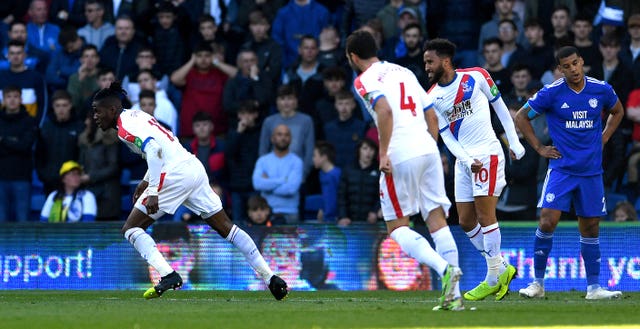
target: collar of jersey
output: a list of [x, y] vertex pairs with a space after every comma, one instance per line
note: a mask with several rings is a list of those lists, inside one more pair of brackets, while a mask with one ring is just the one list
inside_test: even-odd
[[453, 79], [448, 83], [443, 85], [443, 84], [438, 83], [438, 85], [442, 87], [446, 87], [450, 85], [454, 82], [456, 81], [458, 73], [456, 72], [455, 71]]

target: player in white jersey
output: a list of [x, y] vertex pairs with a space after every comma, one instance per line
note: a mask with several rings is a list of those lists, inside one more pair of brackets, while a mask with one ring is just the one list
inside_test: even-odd
[[160, 125], [153, 117], [142, 111], [123, 109], [122, 99], [126, 99], [126, 95], [119, 82], [114, 82], [107, 88], [101, 89], [94, 97], [92, 105], [97, 125], [103, 130], [114, 128], [118, 129], [118, 137], [134, 152], [144, 157], [148, 165], [147, 173], [134, 192], [134, 206], [122, 229], [125, 238], [129, 241], [148, 263], [158, 271], [162, 277], [159, 283], [145, 292], [143, 296], [148, 299], [159, 297], [167, 290], [182, 287], [182, 278], [167, 262], [158, 249], [153, 239], [145, 231], [153, 222], [165, 214], [173, 214], [181, 203], [200, 216], [223, 237], [236, 246], [243, 254], [250, 265], [265, 282], [276, 299], [281, 301], [288, 293], [286, 282], [272, 272], [249, 235], [230, 221], [222, 207], [220, 199], [209, 186], [206, 172], [199, 160], [185, 149], [171, 132]]
[[508, 292], [509, 285], [516, 273], [516, 268], [505, 263], [500, 252], [501, 236], [496, 215], [496, 205], [501, 192], [506, 185], [504, 170], [505, 160], [501, 145], [492, 128], [489, 103], [491, 103], [506, 132], [512, 158], [519, 159], [524, 155], [525, 151], [518, 138], [513, 121], [497, 87], [488, 73], [483, 68], [454, 69], [452, 60], [455, 54], [455, 45], [448, 40], [434, 39], [427, 43], [424, 55], [425, 69], [433, 86], [428, 93], [432, 97], [439, 124], [439, 131], [446, 145], [456, 158], [455, 172], [455, 197], [461, 228], [466, 232], [472, 243], [486, 259], [488, 269], [485, 280], [476, 287], [463, 295], [467, 300], [481, 300], [490, 295], [496, 295], [496, 300], [501, 300]]
[[[426, 120], [431, 120], [432, 134], [437, 136], [436, 119], [431, 108], [431, 103], [412, 72], [405, 68], [388, 62], [382, 62], [376, 57], [377, 47], [373, 36], [368, 32], [361, 30], [355, 32], [348, 37], [346, 45], [346, 54], [350, 64], [359, 75], [353, 83], [378, 126], [380, 143], [380, 201], [383, 214], [389, 234], [401, 247], [404, 252], [418, 261], [431, 267], [442, 277], [442, 294], [438, 304], [433, 310], [464, 310], [458, 286], [458, 281], [462, 273], [458, 267], [458, 254], [457, 247], [446, 222], [446, 215], [451, 204], [447, 198], [444, 186], [443, 169], [435, 140], [429, 133]], [[421, 213], [428, 226], [436, 245], [436, 253], [426, 239], [409, 227], [409, 215]]]

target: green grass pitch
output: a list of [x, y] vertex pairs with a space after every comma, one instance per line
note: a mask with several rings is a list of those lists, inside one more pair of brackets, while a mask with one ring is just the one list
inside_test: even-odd
[[465, 303], [467, 310], [462, 312], [430, 311], [436, 303], [437, 292], [346, 291], [292, 292], [285, 301], [275, 301], [268, 291], [253, 292], [235, 291], [169, 291], [161, 299], [143, 300], [141, 291], [0, 291], [0, 329], [63, 328], [97, 329], [101, 328], [134, 329], [264, 328], [472, 328], [640, 328], [640, 293], [625, 293], [620, 300], [586, 301], [583, 292], [577, 291], [547, 294], [546, 298], [539, 300], [525, 300], [513, 292], [500, 302], [489, 300]]

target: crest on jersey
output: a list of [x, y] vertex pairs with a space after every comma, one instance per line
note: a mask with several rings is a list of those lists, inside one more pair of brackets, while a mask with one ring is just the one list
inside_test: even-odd
[[497, 86], [494, 84], [493, 86], [492, 84], [490, 91], [493, 96], [495, 96], [499, 94], [499, 90]]
[[598, 100], [596, 98], [592, 98], [589, 100], [589, 104], [592, 108], [596, 108], [598, 105]]
[[135, 137], [134, 142], [133, 140], [133, 144], [137, 146], [137, 147], [141, 149], [142, 147], [142, 141], [139, 137]]
[[547, 193], [545, 197], [546, 201], [549, 202], [553, 202], [555, 198], [555, 194], [553, 193]]

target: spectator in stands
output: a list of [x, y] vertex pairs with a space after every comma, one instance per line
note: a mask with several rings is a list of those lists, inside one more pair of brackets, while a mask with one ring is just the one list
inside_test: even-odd
[[502, 95], [505, 95], [510, 93], [513, 87], [511, 83], [511, 71], [507, 68], [503, 66], [501, 60], [503, 44], [499, 38], [495, 37], [484, 39], [484, 44], [482, 53], [484, 64], [483, 68], [489, 72], [496, 85], [497, 85]]
[[347, 87], [346, 75], [345, 70], [341, 67], [334, 66], [332, 67], [328, 67], [322, 71], [323, 89], [318, 98], [309, 99], [304, 101], [313, 104], [313, 106], [308, 106], [309, 112], [305, 114], [310, 115], [314, 123], [314, 128], [316, 140], [321, 140], [326, 139], [324, 132], [324, 126], [329, 122], [338, 118], [335, 108], [335, 97], [337, 93]]
[[319, 52], [318, 47], [318, 42], [316, 38], [310, 35], [305, 35], [301, 37], [298, 49], [298, 61], [286, 69], [282, 79], [283, 84], [292, 84], [296, 90], [303, 93], [311, 93], [311, 91], [321, 87], [322, 79], [321, 73], [324, 68], [318, 61], [318, 56]]
[[49, 10], [49, 21], [59, 26], [59, 27], [72, 26], [77, 29], [86, 24], [86, 19], [84, 13], [86, 0], [75, 0], [71, 1], [67, 0], [51, 0]]
[[628, 180], [629, 198], [634, 204], [640, 192], [639, 176], [640, 162], [640, 89], [633, 89], [629, 95], [626, 105], [626, 118], [633, 122], [633, 125], [631, 139], [631, 149], [628, 156], [627, 168]]
[[[330, 20], [329, 11], [321, 4], [313, 0], [291, 0], [288, 4], [278, 10], [276, 17], [273, 22], [272, 31], [272, 38], [282, 47], [283, 53], [283, 67], [288, 67], [293, 64], [298, 54], [298, 49], [303, 35], [309, 35], [313, 38], [317, 38], [324, 27], [330, 24]], [[368, 1], [368, 5], [371, 6], [371, 1]], [[349, 14], [345, 12], [345, 17]]]
[[[568, 13], [567, 17], [574, 17], [577, 11], [575, 0], [547, 0], [543, 1], [535, 0], [525, 0], [525, 9], [524, 13], [525, 15], [524, 20], [525, 22], [533, 18], [537, 19], [542, 25], [545, 32], [550, 33], [553, 29], [551, 17], [557, 7], [562, 6], [568, 8]], [[552, 41], [548, 44], [554, 44]]]
[[82, 49], [80, 59], [80, 65], [76, 72], [70, 76], [66, 88], [72, 98], [73, 107], [78, 115], [78, 118], [82, 118], [86, 117], [86, 113], [91, 109], [87, 106], [89, 101], [94, 92], [98, 89], [98, 77], [100, 58], [96, 46], [92, 45], [87, 45]]
[[377, 12], [376, 17], [381, 21], [384, 34], [384, 39], [387, 40], [398, 35], [402, 31], [398, 29], [399, 11], [404, 8], [412, 8], [418, 15], [422, 35], [426, 34], [426, 30], [424, 22], [426, 15], [420, 15], [417, 7], [412, 6], [408, 1], [400, 0], [391, 0], [388, 4]]
[[[158, 82], [154, 72], [148, 69], [143, 69], [138, 74], [137, 81], [140, 88], [143, 91], [147, 90], [153, 92], [155, 96], [155, 110], [153, 116], [159, 121], [165, 123], [176, 136], [178, 132], [178, 113], [164, 90], [158, 88]], [[140, 109], [140, 105], [139, 102], [133, 105], [132, 109]]]
[[411, 7], [403, 7], [398, 13], [399, 18], [397, 21], [396, 33], [390, 38], [384, 41], [384, 47], [382, 50], [382, 58], [387, 60], [394, 61], [398, 58], [406, 55], [407, 49], [403, 36], [406, 27], [412, 24], [419, 24], [420, 20], [419, 17], [418, 10]]
[[60, 45], [57, 41], [60, 30], [59, 26], [48, 22], [48, 5], [46, 0], [31, 0], [28, 12], [31, 21], [27, 25], [27, 43], [51, 55], [58, 49], [60, 49]]
[[157, 97], [156, 93], [154, 91], [145, 89], [140, 92], [138, 99], [140, 101], [132, 106], [132, 110], [140, 110], [154, 117], [158, 122], [162, 126], [166, 129], [170, 131], [172, 130], [171, 126], [162, 120], [155, 116], [157, 112], [157, 105], [156, 101]]
[[284, 124], [279, 124], [273, 128], [271, 136], [271, 142], [273, 145], [273, 151], [263, 155], [257, 160], [252, 177], [253, 186], [268, 202], [274, 213], [274, 219], [283, 219], [288, 224], [293, 224], [299, 222], [299, 209], [300, 189], [303, 179], [303, 162], [294, 152], [290, 152], [289, 147], [292, 141], [292, 137], [291, 130]]
[[52, 110], [44, 121], [39, 131], [35, 152], [35, 164], [37, 173], [40, 180], [43, 184], [45, 195], [59, 188], [60, 182], [60, 177], [59, 172], [60, 168], [65, 161], [72, 160], [77, 161], [79, 157], [78, 137], [84, 129], [84, 123], [76, 114], [72, 105], [71, 95], [65, 90], [57, 90], [52, 97]]
[[137, 81], [139, 72], [143, 70], [151, 70], [158, 79], [158, 88], [167, 91], [171, 89], [169, 75], [162, 75], [156, 68], [156, 58], [153, 50], [151, 47], [143, 46], [138, 51], [136, 58], [136, 62], [137, 70], [127, 73], [123, 80], [123, 86], [127, 92], [128, 96], [132, 103], [138, 102], [137, 96], [140, 92], [140, 86]]
[[[628, 73], [632, 70], [624, 64], [618, 57], [620, 50], [620, 41], [616, 35], [612, 33], [603, 35], [599, 41], [599, 49], [602, 56], [602, 61], [595, 64], [591, 69], [589, 75], [594, 78], [608, 82], [613, 88], [622, 104], [626, 104], [633, 85], [633, 76]], [[602, 165], [604, 171], [603, 175], [604, 183], [606, 189], [611, 188], [614, 183], [621, 179], [624, 172], [626, 147], [631, 138], [631, 133], [633, 129], [633, 122], [625, 117], [618, 128], [611, 136], [607, 144], [603, 145]], [[609, 116], [606, 115], [602, 119], [604, 123]]]
[[225, 146], [222, 139], [217, 139], [213, 133], [214, 129], [214, 123], [210, 114], [206, 112], [197, 112], [192, 119], [192, 127], [195, 137], [187, 144], [185, 144], [185, 148], [196, 156], [204, 166], [210, 181], [222, 186], [226, 187], [228, 181], [225, 172]]
[[235, 60], [235, 56], [231, 54], [229, 43], [226, 39], [221, 36], [222, 32], [218, 33], [218, 25], [213, 17], [208, 14], [200, 16], [198, 23], [198, 29], [199, 35], [195, 38], [194, 43], [196, 46], [200, 43], [208, 43], [213, 49], [217, 46], [221, 46], [225, 49], [224, 51], [224, 55], [221, 61], [225, 63], [228, 62], [232, 62]]
[[27, 112], [25, 108], [21, 103], [21, 88], [17, 86], [5, 86], [1, 89], [3, 93], [2, 106], [0, 113], [0, 221], [10, 221], [25, 222], [29, 220], [33, 155], [32, 151], [37, 135], [37, 123]]
[[247, 211], [247, 216], [248, 220], [244, 222], [246, 222], [248, 226], [264, 226], [269, 227], [273, 226], [272, 219], [271, 209], [266, 199], [261, 196], [257, 195], [252, 195], [248, 200], [246, 205]]
[[525, 33], [529, 46], [525, 51], [522, 57], [518, 59], [518, 63], [528, 65], [531, 71], [532, 79], [536, 80], [540, 80], [543, 74], [548, 68], [557, 66], [555, 61], [553, 47], [546, 42], [544, 36], [544, 31], [541, 24], [537, 20], [533, 19], [525, 23]]
[[141, 23], [145, 20], [150, 21], [151, 17], [147, 16], [153, 11], [151, 7], [154, 3], [147, 1], [107, 0], [103, 0], [105, 7], [105, 15], [104, 17], [105, 21], [112, 23], [116, 22], [121, 17], [126, 16], [131, 18], [133, 22]]
[[223, 107], [229, 119], [231, 128], [235, 126], [237, 117], [237, 113], [242, 102], [247, 101], [253, 101], [259, 111], [261, 119], [265, 118], [273, 101], [272, 94], [272, 82], [269, 76], [262, 72], [258, 66], [258, 59], [254, 51], [250, 49], [242, 49], [238, 54], [237, 62], [238, 72], [235, 76], [227, 81], [224, 87], [223, 100]]
[[[35, 47], [30, 47], [27, 43], [27, 31], [26, 24], [20, 21], [13, 21], [9, 27], [7, 34], [9, 41], [14, 40], [24, 43], [26, 52], [25, 65], [30, 69], [35, 70], [44, 75], [45, 74], [47, 65], [50, 58], [50, 54]], [[10, 65], [8, 57], [8, 46], [5, 44], [0, 57], [0, 70], [4, 70], [9, 69]]]
[[99, 0], [87, 0], [85, 4], [84, 12], [87, 24], [78, 30], [78, 34], [85, 39], [87, 43], [96, 46], [99, 51], [102, 47], [107, 38], [115, 34], [115, 29], [112, 24], [104, 19], [105, 11], [104, 3]]
[[516, 104], [523, 105], [528, 99], [531, 95], [528, 89], [529, 84], [532, 80], [532, 78], [529, 67], [525, 64], [517, 64], [512, 67], [511, 72], [511, 84], [514, 86], [511, 92], [503, 96], [505, 104]]
[[616, 204], [613, 213], [613, 219], [615, 222], [638, 221], [638, 217], [637, 212], [634, 206], [631, 202], [627, 201], [623, 201]]
[[343, 168], [338, 195], [338, 220], [337, 224], [340, 226], [347, 226], [354, 222], [366, 222], [372, 224], [376, 224], [381, 217], [379, 198], [379, 179], [380, 173], [377, 162], [377, 153], [378, 147], [375, 142], [366, 138], [361, 140], [358, 144], [356, 152], [357, 162], [351, 166]]
[[115, 23], [115, 35], [108, 37], [100, 50], [100, 56], [102, 65], [113, 69], [118, 80], [122, 80], [126, 74], [137, 70], [135, 59], [140, 48], [144, 46], [144, 42], [136, 39], [135, 34], [136, 32], [133, 20], [127, 16], [120, 16]]
[[84, 40], [78, 36], [77, 31], [72, 27], [67, 27], [62, 30], [57, 38], [61, 48], [55, 51], [47, 69], [45, 78], [50, 92], [60, 89], [66, 89], [68, 82], [70, 76], [78, 71], [81, 64], [80, 61], [84, 44]]
[[355, 117], [353, 113], [356, 108], [356, 103], [353, 94], [345, 90], [340, 90], [335, 96], [334, 108], [338, 115], [337, 119], [328, 122], [324, 127], [324, 134], [327, 141], [335, 147], [335, 165], [343, 169], [352, 166], [356, 159], [355, 155], [357, 146], [364, 136], [367, 125], [361, 120]]
[[271, 26], [265, 14], [259, 10], [249, 13], [249, 25], [250, 39], [241, 47], [245, 49], [250, 49], [254, 51], [258, 58], [258, 66], [259, 70], [269, 76], [273, 86], [270, 90], [274, 91], [281, 79], [282, 63], [283, 59], [281, 46], [270, 37], [269, 30]]
[[287, 150], [289, 150], [303, 160], [303, 180], [311, 170], [312, 164], [313, 149], [315, 141], [315, 134], [313, 124], [311, 117], [298, 111], [298, 100], [294, 87], [290, 85], [283, 85], [278, 88], [276, 103], [278, 112], [266, 118], [262, 127], [260, 138], [259, 154], [264, 155], [268, 153], [271, 147], [275, 147], [273, 134], [276, 127], [283, 124], [287, 126], [288, 130], [287, 134], [291, 136]]
[[286, 4], [288, 0], [249, 0], [245, 1], [238, 1], [236, 24], [246, 30], [251, 23], [251, 16], [253, 12], [260, 11], [261, 15], [265, 17], [266, 21], [271, 22], [275, 19], [277, 11]]
[[317, 218], [319, 222], [331, 222], [336, 221], [337, 211], [337, 202], [338, 190], [341, 173], [341, 169], [334, 164], [335, 158], [335, 149], [332, 144], [325, 141], [317, 141], [314, 149], [313, 160], [314, 167], [319, 170], [319, 178], [322, 196], [322, 208], [318, 209]]
[[582, 14], [578, 14], [574, 19], [572, 25], [572, 31], [574, 35], [574, 39], [573, 42], [583, 58], [585, 63], [584, 67], [585, 73], [589, 73], [592, 66], [600, 62], [602, 58], [597, 45], [592, 39], [592, 30], [593, 32], [592, 18]]
[[[492, 37], [497, 37], [499, 33], [499, 24], [502, 20], [507, 19], [512, 20], [517, 27], [518, 32], [517, 39], [517, 43], [526, 46], [526, 42], [524, 32], [525, 31], [522, 20], [513, 9], [514, 8], [515, 0], [494, 0], [494, 6], [495, 10], [492, 16], [492, 19], [482, 24], [478, 40], [478, 48], [479, 54], [482, 54], [484, 45], [484, 41]], [[484, 63], [481, 58], [480, 64]]]
[[503, 49], [501, 61], [504, 67], [511, 68], [514, 64], [522, 62], [525, 52], [524, 48], [517, 41], [518, 32], [516, 24], [511, 20], [506, 19], [501, 21], [499, 24], [498, 37], [503, 43]]
[[200, 43], [194, 50], [191, 59], [171, 75], [171, 82], [177, 86], [183, 89], [182, 104], [179, 119], [179, 136], [185, 137], [189, 137], [193, 136], [192, 125], [193, 116], [197, 112], [205, 110], [210, 113], [217, 130], [214, 133], [218, 135], [225, 133], [227, 128], [227, 118], [222, 106], [224, 85], [228, 79], [228, 75], [223, 72], [217, 65], [221, 60], [221, 55], [219, 51], [214, 58], [213, 50], [209, 44], [205, 43]]
[[425, 67], [422, 48], [423, 40], [423, 36], [420, 27], [417, 23], [407, 24], [402, 32], [402, 39], [404, 43], [406, 51], [404, 55], [394, 59], [393, 62], [406, 68], [412, 71], [424, 89], [428, 90], [429, 85], [428, 77], [424, 68]]
[[181, 66], [186, 60], [186, 56], [188, 53], [186, 39], [187, 35], [178, 29], [176, 18], [176, 8], [171, 1], [160, 1], [156, 9], [156, 13], [157, 25], [152, 36], [154, 48], [154, 52], [157, 57], [157, 61], [158, 69], [162, 75], [170, 74]]
[[[515, 161], [508, 157], [505, 169], [507, 181], [507, 185], [499, 199], [497, 206], [497, 216], [503, 220], [518, 220], [523, 221], [536, 219], [537, 190], [533, 187], [537, 186], [537, 175], [540, 158], [539, 154], [525, 141], [524, 137], [516, 126], [516, 131], [521, 142], [525, 149], [525, 154], [519, 161]], [[509, 111], [513, 120], [520, 106], [519, 104], [511, 104]]]
[[568, 6], [561, 5], [554, 7], [551, 17], [551, 30], [544, 30], [549, 31], [548, 40], [549, 44], [555, 44], [559, 40], [566, 39], [570, 40], [574, 40], [574, 36], [571, 30], [571, 11]]
[[629, 36], [628, 44], [625, 44], [620, 53], [621, 60], [629, 67], [633, 70], [634, 84], [634, 88], [640, 87], [640, 55], [640, 31], [640, 14], [633, 14], [628, 19], [627, 24], [628, 28], [627, 29]]
[[40, 222], [59, 223], [84, 222], [94, 222], [97, 214], [97, 206], [95, 197], [92, 192], [82, 187], [81, 178], [83, 171], [82, 167], [75, 161], [70, 160], [64, 162], [60, 167], [58, 171], [58, 178], [61, 182], [55, 190], [49, 193], [40, 213]]
[[25, 64], [26, 55], [25, 48], [25, 44], [19, 41], [13, 40], [8, 43], [8, 57], [10, 64], [9, 70], [4, 70], [0, 71], [0, 88], [10, 85], [14, 85], [21, 88], [22, 105], [26, 108], [28, 114], [36, 118], [36, 122], [40, 123], [46, 111], [47, 97], [48, 93], [45, 87], [46, 86], [44, 77], [40, 73], [28, 68]]
[[250, 178], [253, 172], [255, 164], [258, 158], [258, 150], [260, 139], [259, 110], [253, 101], [244, 101], [238, 106], [236, 125], [231, 128], [227, 134], [226, 139], [225, 160], [229, 173], [229, 188], [231, 192], [232, 219], [236, 222], [246, 219], [246, 204], [250, 197], [256, 193], [253, 188], [252, 182]]
[[344, 50], [340, 45], [341, 40], [340, 37], [339, 32], [335, 27], [330, 25], [323, 28], [319, 36], [319, 43], [318, 47], [319, 51], [318, 56], [318, 63], [324, 67], [338, 66], [347, 67], [346, 58], [344, 55]]
[[98, 204], [96, 220], [101, 221], [109, 221], [120, 220], [121, 204], [120, 174], [119, 159], [119, 150], [118, 139], [116, 130], [109, 130], [105, 131], [98, 129], [92, 113], [89, 113], [85, 119], [85, 128], [79, 137], [79, 144], [80, 150], [79, 163], [84, 167], [84, 172], [81, 176], [81, 181], [95, 196]]

